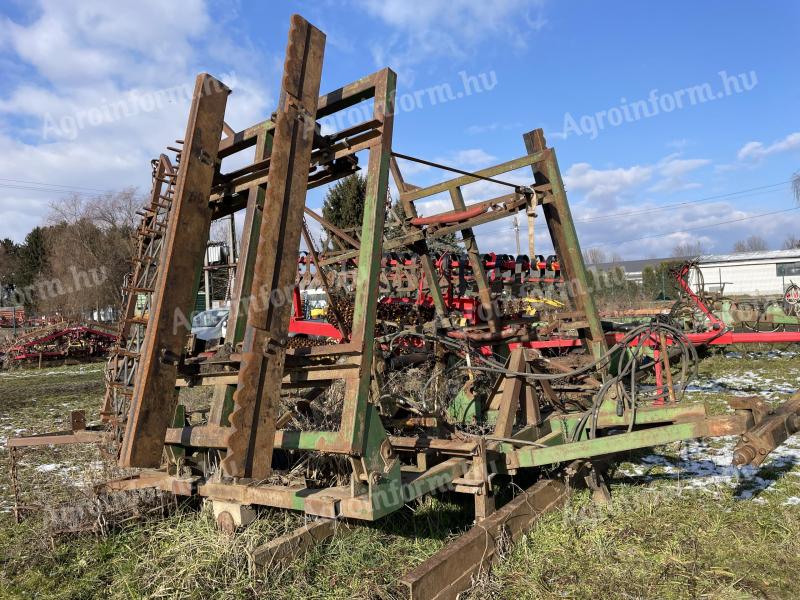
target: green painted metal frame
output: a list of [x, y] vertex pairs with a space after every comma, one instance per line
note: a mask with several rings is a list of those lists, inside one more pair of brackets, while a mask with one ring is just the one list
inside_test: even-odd
[[[561, 463], [674, 441], [742, 429], [739, 417], [709, 418], [704, 411], [688, 405], [637, 409], [632, 432], [607, 434], [628, 425], [629, 413], [617, 416], [610, 401], [601, 407], [598, 419], [598, 437], [589, 440], [586, 430], [571, 442], [581, 414], [553, 414], [544, 423], [531, 423], [512, 434], [516, 413], [525, 410], [529, 385], [508, 379], [509, 391], [481, 418], [504, 416], [494, 435], [518, 440], [514, 442], [491, 441], [492, 465], [487, 465], [485, 455], [456, 456], [415, 473], [401, 472], [400, 462], [375, 407], [369, 403], [378, 285], [381, 270], [385, 208], [390, 172], [394, 170], [406, 212], [413, 215], [415, 201], [449, 192], [456, 210], [465, 210], [460, 188], [481, 180], [469, 174], [423, 188], [404, 183], [391, 154], [396, 78], [387, 68], [318, 99], [317, 119], [373, 98], [372, 118], [363, 126], [376, 132], [361, 140], [356, 150], [368, 150], [367, 191], [359, 248], [351, 253], [359, 265], [355, 286], [354, 326], [349, 343], [315, 348], [314, 355], [340, 355], [357, 367], [338, 371], [337, 377], [346, 383], [339, 431], [275, 431], [274, 448], [329, 452], [350, 456], [354, 479], [348, 490], [311, 490], [301, 486], [252, 486], [244, 490], [230, 481], [203, 484], [199, 493], [217, 498], [255, 498], [261, 503], [326, 515], [374, 519], [393, 512], [411, 499], [453, 485], [467, 477], [481, 477], [476, 470], [481, 464], [499, 472]], [[435, 230], [433, 236], [453, 231], [470, 231], [471, 227], [541, 204], [565, 273], [572, 281], [571, 296], [588, 323], [584, 334], [596, 358], [607, 350], [597, 311], [588, 289], [587, 276], [554, 150], [547, 147], [540, 129], [524, 136], [528, 155], [476, 172], [489, 178], [529, 165], [536, 181], [533, 189], [523, 189], [490, 201], [506, 208]], [[235, 347], [245, 338], [246, 311], [250, 300], [268, 189], [266, 182], [267, 166], [247, 190], [244, 248], [236, 284], [237, 292], [227, 341]], [[276, 125], [266, 120], [219, 142], [220, 159], [255, 146], [254, 165], [270, 165]], [[207, 429], [209, 448], [225, 448], [218, 438], [229, 428], [234, 385], [217, 384]], [[176, 443], [173, 435], [168, 446], [172, 464], [181, 461], [193, 444]], [[413, 229], [395, 244], [424, 243], [427, 233]], [[186, 416], [179, 407], [172, 425], [180, 431]], [[463, 408], [473, 418], [481, 416], [465, 402]], [[332, 500], [320, 500], [327, 492]], [[198, 428], [198, 440], [204, 440]]]
[[[364, 473], [367, 480], [365, 488], [356, 492], [385, 497], [387, 489], [400, 485], [399, 465], [392, 459], [386, 460], [387, 436], [374, 410], [368, 405], [371, 370], [366, 366], [371, 364], [374, 348], [374, 330], [377, 299], [372, 291], [377, 288], [382, 250], [384, 218], [384, 202], [388, 189], [396, 76], [391, 70], [385, 69], [321, 98], [318, 115], [329, 115], [365, 100], [374, 99], [372, 119], [380, 133], [363, 149], [368, 150], [366, 216], [362, 227], [358, 261], [360, 266], [356, 282], [354, 324], [347, 352], [355, 355], [362, 366], [345, 375], [345, 396], [342, 420], [338, 431], [277, 432], [276, 447], [333, 452], [352, 456], [356, 470]], [[251, 294], [253, 268], [266, 192], [266, 183], [255, 182], [248, 197], [244, 244], [236, 289], [236, 299], [227, 342], [235, 347], [243, 340], [243, 308]], [[269, 158], [272, 150], [273, 128], [270, 122], [264, 122], [227, 138], [220, 145], [220, 154], [225, 157], [248, 147], [256, 146], [255, 163]], [[226, 428], [233, 406], [232, 395], [235, 385], [219, 383], [215, 388], [213, 403], [209, 421], [211, 425]], [[402, 497], [390, 493], [401, 504], [384, 507], [381, 511], [391, 511], [402, 505]], [[343, 353], [342, 345], [329, 347], [332, 354]]]

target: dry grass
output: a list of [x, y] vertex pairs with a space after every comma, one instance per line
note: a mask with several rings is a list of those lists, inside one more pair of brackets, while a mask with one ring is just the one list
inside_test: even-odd
[[[773, 461], [754, 476], [766, 489], [721, 484], [696, 487], [672, 471], [693, 461], [682, 446], [675, 444], [635, 457], [619, 470], [612, 484], [614, 501], [610, 507], [593, 506], [585, 495], [578, 495], [564, 511], [549, 515], [522, 542], [508, 549], [504, 560], [471, 591], [474, 598], [689, 598], [796, 597], [796, 574], [800, 569], [800, 506], [800, 468], [790, 461]], [[8, 513], [0, 514], [0, 598], [393, 598], [402, 596], [396, 579], [437, 551], [469, 525], [468, 511], [448, 500], [427, 499], [374, 524], [342, 533], [285, 569], [252, 572], [247, 552], [302, 523], [301, 514], [264, 510], [253, 525], [234, 537], [217, 531], [209, 510], [194, 504], [182, 506], [165, 517], [121, 525], [106, 534], [55, 535], [42, 513], [36, 513], [17, 526]], [[4, 436], [24, 426], [29, 432], [52, 429], [54, 420], [74, 409], [95, 410], [102, 392], [101, 374], [90, 367], [21, 372], [25, 377], [0, 376], [0, 431]], [[723, 411], [721, 400], [732, 386], [764, 387], [778, 400], [787, 386], [797, 386], [798, 364], [794, 357], [760, 356], [736, 360], [715, 356], [701, 366], [702, 383], [727, 384], [693, 392], [691, 400], [708, 402], [715, 411]], [[27, 488], [43, 486], [52, 501], [73, 493], [84, 484], [73, 477], [98, 460], [93, 448], [64, 448], [25, 453], [21, 475]], [[3, 506], [8, 504], [7, 451], [0, 447], [0, 482]], [[710, 450], [726, 442], [708, 442]], [[48, 500], [41, 491], [31, 498]], [[60, 468], [40, 469], [55, 464]]]

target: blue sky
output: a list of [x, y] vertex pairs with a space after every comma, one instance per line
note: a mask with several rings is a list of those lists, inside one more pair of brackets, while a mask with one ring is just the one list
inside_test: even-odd
[[[407, 98], [395, 120], [395, 150], [473, 170], [524, 154], [521, 133], [540, 126], [556, 149], [583, 247], [596, 247], [628, 258], [669, 255], [676, 244], [699, 240], [709, 252], [728, 252], [735, 241], [756, 233], [777, 249], [789, 233], [800, 234], [800, 217], [787, 182], [800, 167], [800, 84], [796, 75], [800, 4], [793, 2], [619, 2], [499, 0], [495, 2], [374, 0], [277, 2], [166, 3], [143, 0], [134, 3], [82, 2], [73, 7], [54, 0], [31, 2], [4, 1], [0, 21], [0, 187], [0, 236], [19, 240], [46, 217], [48, 204], [72, 190], [90, 193], [133, 185], [147, 191], [150, 159], [183, 133], [188, 107], [184, 91], [198, 71], [209, 71], [232, 85], [227, 120], [237, 130], [264, 118], [274, 109], [290, 13], [299, 12], [328, 34], [322, 88], [327, 91], [387, 65], [399, 72], [399, 98]], [[511, 223], [497, 223], [478, 230], [481, 249], [510, 252], [515, 247]], [[441, 172], [406, 165], [407, 179], [421, 185], [446, 178]], [[479, 183], [465, 189], [468, 200], [485, 198], [497, 191]], [[130, 109], [125, 116], [96, 116], [119, 101]], [[430, 214], [446, 204], [436, 200], [421, 208]], [[528, 173], [509, 174], [515, 181], [526, 182]], [[452, 92], [438, 97], [443, 85]]]

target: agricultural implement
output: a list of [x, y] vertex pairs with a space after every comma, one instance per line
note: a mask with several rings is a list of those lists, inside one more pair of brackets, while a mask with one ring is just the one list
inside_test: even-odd
[[792, 282], [787, 286], [781, 298], [730, 298], [720, 295], [713, 295], [706, 292], [702, 274], [696, 262], [688, 261], [673, 270], [673, 275], [682, 292], [682, 298], [677, 301], [670, 311], [671, 318], [689, 332], [696, 332], [728, 330], [761, 333], [766, 334], [761, 338], [766, 343], [794, 343], [800, 341], [800, 288]]
[[[325, 35], [297, 15], [292, 17], [279, 103], [272, 117], [236, 132], [224, 122], [228, 88], [208, 74], [198, 76], [185, 136], [173, 163], [163, 155], [154, 165], [152, 193], [131, 278], [119, 343], [109, 363], [108, 389], [101, 413], [103, 427], [87, 428], [83, 423], [43, 443], [116, 439], [120, 466], [141, 469], [139, 475], [105, 483], [104, 491], [154, 487], [179, 495], [209, 498], [221, 528], [246, 526], [258, 505], [299, 511], [310, 517], [307, 526], [254, 550], [252, 559], [261, 566], [287, 560], [332, 535], [337, 521], [375, 521], [428, 494], [450, 490], [473, 504], [476, 526], [401, 579], [412, 598], [448, 598], [469, 587], [472, 578], [492, 563], [501, 531], [514, 539], [544, 513], [564, 504], [574, 486], [589, 486], [596, 498], [605, 497], [604, 467], [618, 453], [693, 438], [742, 434], [735, 456], [737, 464], [761, 464], [772, 450], [800, 428], [800, 395], [775, 410], [752, 398], [733, 398], [731, 414], [711, 417], [702, 406], [681, 402], [697, 357], [685, 334], [667, 323], [653, 321], [618, 332], [605, 332], [593, 299], [555, 153], [539, 129], [523, 134], [524, 155], [474, 173], [436, 164], [454, 177], [424, 188], [404, 180], [400, 161], [421, 160], [392, 150], [396, 74], [386, 68], [323, 95], [319, 93]], [[570, 303], [533, 312], [507, 307], [502, 287], [490, 282], [473, 228], [524, 213], [530, 218], [541, 211], [559, 261], [559, 278]], [[226, 344], [212, 357], [192, 358], [186, 319], [194, 306], [211, 222], [241, 210], [246, 214]], [[367, 155], [363, 224], [358, 239], [333, 226], [305, 204], [307, 191], [360, 171], [362, 155]], [[328, 324], [338, 336], [290, 335], [293, 319], [301, 242], [329, 300]], [[431, 243], [459, 232], [478, 318], [466, 319], [441, 285]], [[424, 302], [387, 302], [378, 295], [388, 252], [412, 252], [425, 277]], [[395, 180], [404, 215], [399, 236], [384, 239], [390, 176]], [[182, 390], [209, 385], [211, 403], [199, 410], [185, 406]], [[303, 465], [322, 458], [339, 466], [339, 478], [309, 477]], [[505, 193], [467, 204], [477, 182], [490, 182]], [[337, 243], [317, 248], [305, 219], [314, 219]], [[448, 197], [453, 209], [420, 217], [426, 199]], [[223, 160], [249, 151], [255, 158], [234, 171], [221, 172]], [[354, 264], [346, 299], [337, 294], [332, 280]], [[547, 346], [574, 339], [583, 350], [563, 354]], [[320, 120], [350, 124], [323, 136]], [[505, 173], [526, 171], [529, 184], [510, 183]], [[322, 421], [309, 418], [323, 403], [334, 408]], [[8, 440], [12, 448], [42, 443], [31, 437]], [[398, 379], [420, 383], [416, 390], [391, 388]], [[515, 494], [511, 478], [528, 486]]]
[[89, 325], [58, 322], [29, 331], [7, 342], [0, 349], [3, 364], [7, 367], [37, 361], [74, 360], [83, 361], [104, 359], [117, 338], [115, 334], [98, 325]]

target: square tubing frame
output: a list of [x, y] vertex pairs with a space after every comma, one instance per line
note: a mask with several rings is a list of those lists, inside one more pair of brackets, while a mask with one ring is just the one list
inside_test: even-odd
[[580, 330], [581, 336], [585, 341], [596, 359], [603, 355], [608, 349], [597, 308], [589, 288], [587, 273], [574, 223], [568, 203], [554, 149], [547, 148], [543, 130], [537, 129], [522, 135], [528, 154], [546, 153], [543, 163], [532, 164], [531, 168], [533, 172], [536, 186], [549, 186], [550, 200], [544, 203], [542, 207], [555, 251], [565, 275], [567, 292], [574, 304], [576, 309], [584, 315], [589, 326]]
[[[367, 171], [367, 190], [360, 246], [354, 253], [358, 256], [359, 269], [356, 281], [354, 327], [349, 343], [316, 348], [313, 355], [344, 355], [359, 363], [358, 368], [344, 369], [345, 393], [343, 416], [339, 432], [306, 432], [297, 442], [297, 447], [361, 456], [367, 444], [365, 433], [369, 419], [367, 409], [374, 341], [375, 310], [377, 301], [373, 291], [378, 287], [383, 240], [384, 200], [387, 196], [396, 82], [396, 76], [391, 70], [385, 69], [319, 98], [317, 117], [329, 116], [370, 98], [374, 99], [372, 118], [367, 122], [376, 132], [358, 147], [353, 147], [349, 154], [362, 150], [370, 151]], [[263, 182], [253, 182], [248, 195], [243, 248], [233, 301], [234, 309], [231, 319], [234, 324], [226, 340], [235, 346], [243, 339], [242, 308], [256, 289], [247, 274], [256, 259], [261, 234], [255, 225], [263, 220], [264, 200], [268, 186]], [[272, 153], [274, 127], [270, 122], [263, 122], [223, 140], [220, 146], [220, 154], [227, 156], [257, 144], [256, 162], [269, 158]], [[232, 385], [222, 384], [216, 386], [210, 418], [211, 425], [224, 427], [228, 425], [228, 416], [232, 407]]]

